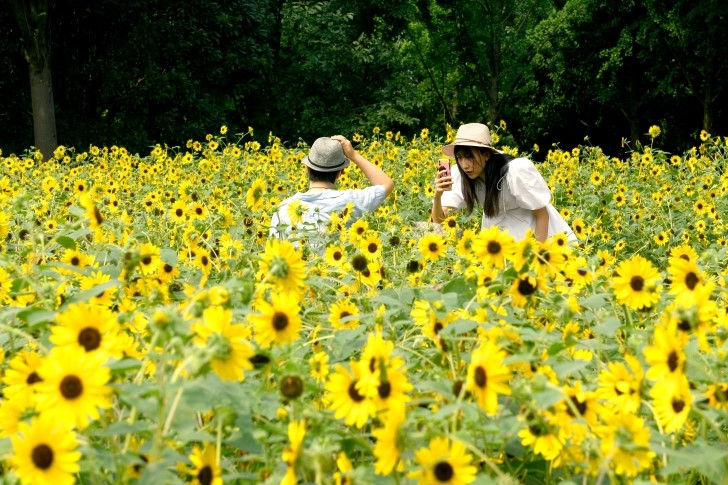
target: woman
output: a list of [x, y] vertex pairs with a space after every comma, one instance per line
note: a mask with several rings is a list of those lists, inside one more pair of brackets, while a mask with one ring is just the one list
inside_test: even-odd
[[550, 189], [532, 162], [526, 158], [515, 158], [492, 147], [489, 129], [486, 125], [478, 123], [460, 125], [453, 143], [442, 147], [442, 153], [456, 158], [457, 166], [449, 176], [446, 171], [438, 171], [435, 183], [435, 192], [431, 215], [433, 222], [440, 223], [453, 211], [465, 207], [468, 214], [472, 213], [473, 207], [477, 204], [483, 207], [482, 229], [496, 225], [507, 231], [517, 240], [524, 239], [529, 229], [535, 234], [536, 239], [543, 241], [557, 233], [564, 233], [570, 241], [577, 242], [576, 235], [551, 203]]

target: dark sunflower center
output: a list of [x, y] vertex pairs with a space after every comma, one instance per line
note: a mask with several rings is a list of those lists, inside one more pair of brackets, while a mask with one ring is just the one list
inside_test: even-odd
[[351, 315], [350, 313], [346, 311], [342, 311], [340, 315], [340, 319], [343, 319]]
[[378, 245], [375, 243], [369, 243], [368, 247], [367, 248], [370, 253], [376, 253], [378, 249]]
[[166, 273], [170, 273], [172, 272], [174, 268], [173, 266], [169, 264], [165, 264], [163, 268], [164, 272]]
[[151, 264], [152, 260], [151, 256], [144, 256], [141, 261], [144, 265], [148, 265]]
[[690, 260], [689, 256], [685, 254], [681, 254], [680, 257], [682, 259], [687, 260], [685, 261], [690, 261]]
[[476, 384], [480, 388], [485, 388], [487, 384], [487, 375], [486, 370], [481, 366], [477, 366], [474, 372], [474, 380]]
[[435, 334], [437, 334], [444, 328], [442, 323], [440, 322], [436, 322], [433, 329]]
[[78, 335], [78, 343], [88, 352], [92, 351], [96, 349], [100, 346], [102, 338], [100, 332], [96, 328], [88, 327], [82, 330]]
[[38, 382], [42, 381], [42, 378], [34, 371], [27, 376], [26, 381], [27, 384], [32, 385]]
[[367, 268], [367, 261], [365, 257], [360, 255], [357, 255], [352, 261], [352, 265], [354, 269], [360, 272], [361, 272]]
[[518, 291], [521, 295], [528, 296], [532, 294], [536, 291], [536, 286], [532, 285], [529, 280], [520, 280], [518, 284]]
[[694, 272], [691, 272], [686, 275], [685, 280], [685, 284], [688, 289], [692, 291], [699, 282], [700, 281], [698, 277]]
[[214, 476], [211, 467], [208, 465], [201, 468], [197, 476], [198, 481], [202, 485], [209, 485], [212, 483]]
[[387, 399], [391, 394], [392, 390], [392, 385], [388, 382], [383, 382], [377, 387], [379, 396], [383, 399]]
[[343, 255], [342, 254], [340, 251], [335, 251], [332, 256], [335, 261], [337, 261], [341, 260]]
[[677, 354], [675, 351], [671, 351], [669, 354], [666, 362], [670, 372], [674, 372], [678, 369], [679, 359]]
[[272, 318], [272, 322], [273, 326], [276, 331], [282, 331], [287, 328], [289, 323], [287, 314], [280, 312], [275, 312]]
[[356, 388], [356, 385], [358, 381], [352, 381], [350, 385], [349, 384], [348, 393], [349, 397], [355, 402], [360, 402], [362, 401], [366, 398], [360, 394]]
[[203, 266], [207, 266], [209, 262], [209, 258], [208, 257], [203, 255], [201, 258], [201, 263]]
[[410, 262], [409, 260], [407, 267], [407, 271], [410, 273], [415, 273], [421, 270], [421, 266], [419, 262], [415, 260], [411, 260]]
[[451, 464], [446, 461], [443, 461], [436, 464], [433, 470], [435, 478], [440, 482], [444, 483], [448, 482], [453, 478], [454, 474], [454, 470]]
[[438, 244], [434, 242], [432, 242], [428, 245], [428, 249], [432, 252], [437, 252], [439, 247], [438, 248]]
[[54, 458], [54, 454], [52, 448], [45, 444], [39, 444], [33, 448], [31, 455], [33, 463], [37, 468], [42, 470], [46, 470], [52, 466]]
[[78, 266], [80, 263], [80, 259], [76, 256], [74, 256], [70, 261], [73, 266]]
[[681, 399], [673, 399], [671, 403], [674, 412], [679, 414], [685, 407], [685, 402]]
[[499, 254], [501, 251], [501, 244], [497, 241], [489, 241], [487, 245], [487, 250], [489, 254]]
[[645, 282], [643, 277], [639, 276], [633, 276], [630, 281], [630, 287], [635, 291], [642, 291], [644, 287]]
[[[587, 405], [586, 401], [582, 401], [577, 398], [569, 398], [578, 412], [582, 417], [587, 410]], [[567, 411], [570, 416], [576, 416], [571, 407], [567, 407]]]
[[691, 322], [687, 319], [681, 319], [678, 323], [677, 325], [678, 329], [684, 332], [689, 332], [692, 328]]
[[181, 208], [177, 208], [179, 209], [176, 209], [175, 213], [177, 217], [182, 217], [184, 213], [184, 212]]
[[77, 376], [69, 375], [64, 377], [60, 384], [60, 391], [62, 395], [65, 399], [72, 400], [77, 398], [83, 394], [83, 383]]
[[201, 215], [203, 212], [202, 208], [198, 208], [200, 207], [196, 208], [195, 207], [195, 211], [197, 215]]

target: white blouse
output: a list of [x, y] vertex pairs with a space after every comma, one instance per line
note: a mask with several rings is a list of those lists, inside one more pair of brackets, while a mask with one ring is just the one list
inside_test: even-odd
[[[495, 225], [507, 231], [517, 240], [522, 240], [525, 236], [528, 229], [535, 231], [535, 218], [532, 211], [546, 207], [549, 216], [548, 237], [564, 232], [569, 241], [577, 242], [577, 238], [572, 229], [551, 203], [551, 191], [532, 161], [526, 158], [515, 158], [508, 163], [508, 171], [499, 181], [498, 186], [501, 190], [499, 201], [499, 212], [493, 217], [488, 217], [483, 213], [481, 228], [488, 228]], [[453, 182], [452, 190], [444, 192], [441, 199], [442, 207], [460, 209], [466, 206], [462, 191], [462, 175], [456, 166], [451, 170]], [[478, 201], [483, 201], [485, 197], [485, 185], [481, 182], [476, 182], [475, 187]]]

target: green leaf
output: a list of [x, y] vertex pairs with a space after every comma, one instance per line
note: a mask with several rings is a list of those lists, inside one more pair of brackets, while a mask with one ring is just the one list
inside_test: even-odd
[[44, 323], [49, 323], [55, 321], [56, 312], [50, 311], [44, 308], [31, 307], [18, 313], [17, 314], [18, 319], [24, 321], [28, 326], [32, 328]]
[[441, 334], [445, 336], [451, 336], [460, 335], [471, 331], [478, 327], [478, 323], [472, 320], [458, 319], [450, 324], [441, 331]]
[[67, 249], [72, 249], [72, 250], [76, 248], [76, 245], [75, 240], [67, 236], [60, 236], [55, 239], [55, 240], [58, 244]]

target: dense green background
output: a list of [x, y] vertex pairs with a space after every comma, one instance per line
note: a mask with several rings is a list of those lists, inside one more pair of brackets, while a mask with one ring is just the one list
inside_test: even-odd
[[[338, 133], [370, 132], [374, 125], [412, 135], [427, 126], [435, 136], [443, 135], [445, 123], [508, 121], [509, 142], [528, 148], [535, 142], [548, 149], [555, 142], [565, 149], [587, 141], [617, 156], [623, 140], [648, 142], [647, 130], [652, 123], [662, 126], [661, 147], [676, 151], [692, 147], [701, 128], [720, 135], [728, 134], [725, 86], [728, 78], [728, 7], [718, 0], [635, 1], [607, 0], [359, 0], [300, 1], [288, 0], [166, 0], [94, 1], [51, 2], [52, 66], [59, 143], [85, 150], [91, 144], [122, 145], [141, 153], [157, 142], [182, 147], [188, 138], [200, 139], [227, 123], [232, 134], [254, 127], [257, 136], [266, 137], [269, 131], [290, 142]], [[5, 154], [22, 151], [34, 143], [27, 63], [23, 57], [18, 26], [6, 1], [0, 7], [0, 146]]]

